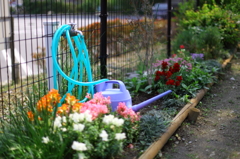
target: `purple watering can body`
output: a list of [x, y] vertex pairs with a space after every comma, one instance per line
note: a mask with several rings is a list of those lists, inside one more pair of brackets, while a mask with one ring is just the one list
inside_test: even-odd
[[[129, 92], [126, 88], [123, 82], [118, 80], [108, 80], [110, 81], [103, 82], [95, 86], [95, 91], [97, 92], [101, 92], [104, 97], [106, 97], [110, 96], [111, 102], [112, 111], [116, 111], [118, 106], [119, 102], [124, 102], [126, 106], [136, 112], [143, 108], [144, 107], [155, 101], [172, 92], [173, 91], [169, 90], [158, 95], [143, 102], [139, 104], [132, 106], [132, 99]], [[118, 85], [118, 88], [114, 88], [114, 84]]]

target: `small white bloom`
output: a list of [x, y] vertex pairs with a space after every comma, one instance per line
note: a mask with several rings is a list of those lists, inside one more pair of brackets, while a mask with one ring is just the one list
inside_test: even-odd
[[88, 110], [84, 112], [84, 114], [86, 121], [91, 122], [92, 122], [92, 116], [89, 111], [90, 110]]
[[54, 128], [58, 127], [62, 127], [61, 120], [61, 116], [60, 118], [59, 116], [55, 118], [54, 123]]
[[110, 115], [112, 114], [108, 115], [105, 115], [103, 118], [103, 123], [110, 124], [114, 118], [114, 115]]
[[74, 114], [70, 114], [69, 117], [74, 123], [79, 123], [79, 122], [84, 120], [84, 114], [80, 113], [72, 113]]
[[72, 146], [71, 146], [73, 150], [80, 151], [86, 151], [87, 149], [86, 144], [78, 142], [79, 141], [73, 141], [73, 142]]
[[73, 124], [73, 129], [76, 131], [82, 132], [85, 126], [86, 125], [80, 124]]
[[100, 135], [99, 135], [102, 139], [104, 141], [108, 141], [108, 135], [106, 131], [104, 130], [103, 129]]
[[68, 130], [65, 128], [61, 128], [62, 131], [65, 132]]
[[50, 141], [48, 136], [46, 137], [42, 137], [42, 142], [46, 144]]
[[124, 121], [123, 119], [114, 118], [112, 121], [113, 124], [117, 126], [118, 126], [118, 127], [123, 125]]
[[121, 140], [126, 138], [126, 137], [125, 133], [116, 133], [115, 138], [117, 140]]
[[67, 120], [66, 116], [63, 116], [62, 118], [62, 122], [66, 123], [67, 121]]

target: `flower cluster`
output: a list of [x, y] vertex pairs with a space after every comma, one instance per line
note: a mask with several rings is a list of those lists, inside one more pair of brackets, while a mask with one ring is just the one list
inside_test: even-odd
[[170, 62], [169, 64], [168, 62], [163, 60], [162, 62], [161, 60], [161, 71], [159, 71], [159, 70], [155, 72], [155, 76], [154, 80], [155, 82], [159, 82], [160, 80], [164, 82], [165, 82], [166, 85], [179, 86], [182, 80], [182, 76], [176, 76], [176, 79], [171, 79], [171, 78], [173, 74], [178, 72], [180, 71], [180, 67], [179, 63], [174, 63], [173, 66], [169, 66]]
[[204, 54], [202, 54], [192, 53], [191, 55], [192, 59], [201, 60], [205, 59], [204, 58]]
[[[127, 130], [134, 129], [137, 127], [140, 116], [131, 109], [126, 107], [125, 103], [119, 103], [118, 110], [117, 112], [111, 112], [109, 108], [111, 102], [110, 97], [106, 98], [99, 92], [95, 94], [92, 99], [89, 95], [87, 95], [89, 100], [84, 103], [79, 103], [79, 100], [74, 96], [70, 94], [66, 94], [65, 103], [58, 107], [61, 98], [57, 90], [52, 89], [49, 93], [41, 98], [37, 103], [37, 108], [35, 112], [29, 111], [27, 113], [29, 120], [33, 125], [37, 124], [43, 124], [42, 126], [36, 125], [36, 127], [40, 128], [45, 125], [43, 122], [52, 123], [52, 128], [49, 128], [48, 133], [44, 133], [44, 135], [40, 136], [43, 144], [46, 145], [55, 147], [56, 134], [62, 134], [61, 141], [68, 143], [69, 147], [65, 149], [72, 149], [68, 152], [75, 155], [72, 156], [83, 158], [102, 158], [113, 157], [110, 155], [115, 155], [122, 150], [123, 143], [125, 142], [129, 135]], [[39, 117], [42, 112], [41, 118], [47, 119], [40, 122], [33, 122], [35, 116]], [[56, 107], [56, 114], [53, 113]], [[47, 113], [42, 113], [45, 109]], [[110, 148], [113, 151], [109, 153]], [[131, 124], [124, 124], [129, 123], [129, 120]]]
[[[42, 117], [41, 112], [47, 112], [48, 114], [52, 114], [53, 110], [53, 106], [60, 102], [61, 97], [57, 90], [53, 89], [49, 91], [49, 93], [42, 97], [37, 103], [37, 111], [39, 112], [38, 115], [38, 119], [41, 120], [43, 116]], [[32, 111], [28, 111], [27, 114], [30, 121], [34, 121], [34, 113]]]
[[37, 110], [40, 112], [44, 110], [46, 110], [50, 112], [54, 111], [53, 110], [53, 105], [57, 105], [55, 104], [59, 103], [60, 99], [61, 99], [60, 95], [57, 90], [53, 89], [51, 90], [50, 90], [48, 94], [44, 96], [38, 101], [37, 106]]
[[139, 113], [135, 113], [132, 109], [127, 107], [125, 104], [126, 103], [122, 103], [120, 102], [117, 108], [117, 110], [116, 110], [119, 115], [125, 118], [130, 118], [131, 122], [139, 121], [140, 119], [140, 115]]

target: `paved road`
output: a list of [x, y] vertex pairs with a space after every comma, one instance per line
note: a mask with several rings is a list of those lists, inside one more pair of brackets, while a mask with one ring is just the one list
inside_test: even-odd
[[[47, 48], [45, 41], [46, 39], [46, 34], [44, 30], [44, 22], [59, 22], [59, 25], [71, 23], [76, 23], [77, 27], [86, 26], [94, 22], [100, 22], [100, 19], [98, 15], [57, 15], [59, 16], [53, 15], [19, 15], [14, 17], [14, 29], [15, 61], [21, 63], [20, 72], [20, 77], [25, 78], [34, 74], [35, 75], [41, 73], [42, 71], [36, 63], [32, 57], [32, 53], [37, 52], [37, 48]], [[11, 67], [7, 66], [11, 66], [10, 49], [0, 49], [1, 69], [1, 77], [0, 81], [4, 84], [11, 79]], [[133, 17], [109, 15], [107, 19], [113, 19], [118, 17], [122, 19], [127, 18], [131, 18]]]

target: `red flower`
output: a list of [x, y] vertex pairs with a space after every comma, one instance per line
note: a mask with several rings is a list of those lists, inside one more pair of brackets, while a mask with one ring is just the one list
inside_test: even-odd
[[179, 72], [180, 70], [180, 65], [178, 63], [174, 63], [174, 64], [173, 68], [172, 73]]
[[186, 47], [184, 45], [180, 45], [180, 49], [184, 49]]
[[176, 81], [175, 84], [175, 86], [179, 86], [180, 85], [180, 81]]
[[157, 76], [159, 76], [163, 73], [160, 71], [156, 71], [155, 74]]
[[171, 77], [172, 75], [173, 74], [169, 71], [166, 72], [166, 77], [167, 79]]
[[172, 57], [173, 58], [177, 56], [176, 54], [173, 54]]
[[183, 80], [182, 76], [176, 76], [176, 80], [181, 81]]
[[168, 63], [164, 61], [162, 63], [162, 69], [166, 69], [168, 65]]
[[176, 82], [172, 79], [168, 79], [168, 82], [167, 80], [166, 85], [174, 85], [175, 83]]
[[156, 76], [154, 80], [156, 82], [160, 80], [160, 76]]

